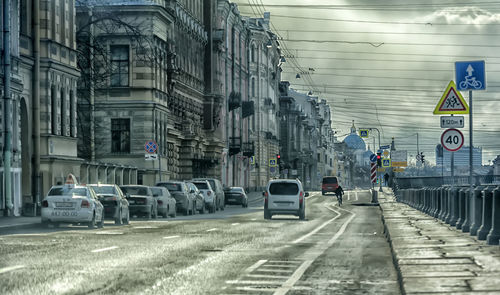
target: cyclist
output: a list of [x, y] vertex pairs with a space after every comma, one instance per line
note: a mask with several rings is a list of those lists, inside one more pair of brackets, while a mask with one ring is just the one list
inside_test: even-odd
[[335, 191], [336, 196], [337, 198], [339, 206], [340, 205], [342, 204], [342, 197], [344, 192], [341, 186], [339, 184], [337, 188]]

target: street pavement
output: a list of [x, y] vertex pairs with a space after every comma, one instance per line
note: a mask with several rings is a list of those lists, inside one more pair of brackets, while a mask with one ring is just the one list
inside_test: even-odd
[[461, 232], [441, 221], [423, 213], [405, 204], [396, 202], [394, 195], [388, 188], [384, 188], [384, 193], [379, 193], [379, 201], [382, 212], [386, 234], [390, 243], [403, 294], [500, 294], [500, 246], [490, 246], [467, 233]]
[[264, 220], [261, 193], [252, 194], [249, 208], [230, 206], [214, 214], [202, 214], [155, 220], [133, 219], [130, 225], [117, 226], [108, 220], [103, 229], [91, 229], [81, 226], [66, 226], [46, 229], [36, 226], [0, 232], [0, 294], [293, 294], [400, 294], [396, 271], [392, 262], [391, 251], [384, 234], [381, 213], [378, 207], [370, 205], [370, 193], [366, 191], [349, 191], [344, 198], [344, 203], [340, 208], [333, 196], [324, 196], [313, 191], [306, 201], [306, 220], [300, 221], [297, 216], [278, 215], [269, 220]]

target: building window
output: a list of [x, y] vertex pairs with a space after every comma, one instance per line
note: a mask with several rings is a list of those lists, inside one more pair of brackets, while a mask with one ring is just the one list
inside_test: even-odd
[[256, 62], [255, 57], [255, 47], [252, 43], [251, 50], [251, 62]]
[[255, 78], [252, 78], [251, 83], [251, 91], [252, 93], [251, 92], [252, 97], [255, 97]]
[[74, 93], [72, 89], [70, 92], [69, 104], [70, 102], [70, 120], [69, 124], [70, 128], [70, 136], [72, 137], [76, 137], [76, 125], [75, 127], [76, 121], [76, 106], [74, 100]]
[[51, 89], [51, 122], [52, 134], [57, 135], [58, 133], [58, 114], [57, 116], [58, 103], [56, 91], [54, 85]]
[[124, 87], [129, 86], [129, 45], [118, 45], [116, 46], [111, 46], [111, 87]]
[[115, 153], [130, 153], [130, 119], [111, 119], [111, 124], [112, 144], [111, 151]]
[[67, 133], [66, 115], [66, 113], [67, 106], [66, 108], [66, 99], [65, 94], [63, 89], [62, 88], [60, 92], [61, 108], [60, 118], [61, 124], [61, 135], [66, 137]]

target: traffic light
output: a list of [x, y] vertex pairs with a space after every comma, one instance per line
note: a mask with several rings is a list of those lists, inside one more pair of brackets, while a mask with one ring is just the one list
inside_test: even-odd
[[421, 152], [420, 155], [420, 159], [422, 163], [425, 163], [424, 157], [426, 156], [422, 153], [424, 152]]
[[382, 166], [381, 153], [377, 153], [377, 166], [380, 167]]
[[280, 154], [277, 154], [276, 156], [277, 162], [278, 167], [280, 165], [280, 161], [281, 157]]

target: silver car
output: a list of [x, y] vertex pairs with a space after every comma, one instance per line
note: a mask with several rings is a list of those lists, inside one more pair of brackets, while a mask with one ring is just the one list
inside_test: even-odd
[[162, 187], [157, 186], [155, 187], [151, 187], [151, 189], [153, 193], [153, 197], [156, 199], [158, 207], [158, 214], [164, 216], [162, 217], [166, 218], [169, 216], [174, 217], [176, 217], [176, 202], [175, 198], [173, 198], [167, 189], [168, 188]]
[[41, 217], [42, 224], [46, 226], [52, 224], [56, 226], [60, 223], [85, 224], [90, 228], [95, 228], [96, 224], [101, 229], [104, 224], [104, 207], [99, 200], [92, 188], [86, 186], [70, 184], [54, 186], [49, 190], [47, 195], [42, 202]]
[[304, 220], [305, 216], [306, 198], [309, 194], [305, 192], [301, 182], [297, 179], [278, 179], [269, 181], [266, 187], [266, 191], [263, 192], [264, 198], [264, 219], [271, 219], [273, 214], [289, 214], [299, 216], [299, 219]]
[[203, 194], [194, 184], [190, 182], [186, 182], [191, 194], [194, 196], [195, 200], [195, 205], [196, 211], [197, 209], [200, 214], [205, 214], [206, 210], [206, 206], [207, 208]]
[[155, 185], [158, 186], [166, 187], [172, 196], [175, 197], [177, 210], [181, 212], [185, 215], [190, 215], [195, 214], [195, 207], [194, 200], [193, 196], [189, 192], [188, 188], [185, 182], [181, 181], [167, 181], [165, 182], [160, 182]]
[[191, 183], [195, 185], [198, 190], [202, 193], [206, 207], [209, 211], [209, 213], [215, 213], [217, 206], [216, 199], [217, 201], [216, 195], [212, 188], [211, 189], [210, 183], [206, 180], [192, 180]]

